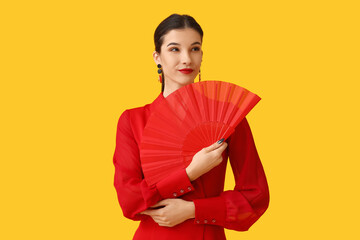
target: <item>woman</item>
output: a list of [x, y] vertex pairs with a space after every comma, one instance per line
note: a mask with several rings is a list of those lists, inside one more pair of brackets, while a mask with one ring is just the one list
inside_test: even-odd
[[[140, 224], [135, 234], [134, 239], [160, 240], [165, 239], [213, 239], [220, 240], [225, 239], [224, 228], [245, 231], [264, 213], [268, 206], [269, 200], [268, 187], [265, 174], [257, 152], [248, 122], [245, 117], [239, 124], [234, 132], [226, 141], [220, 140], [195, 154], [189, 166], [176, 172], [171, 173], [165, 178], [156, 184], [149, 186], [144, 179], [140, 163], [139, 148], [143, 129], [151, 112], [170, 94], [185, 85], [193, 83], [200, 70], [203, 55], [202, 46], [203, 31], [196, 21], [190, 16], [173, 14], [160, 23], [155, 32], [155, 49], [153, 56], [161, 74], [162, 91], [153, 103], [137, 108], [127, 110], [120, 116], [117, 128], [116, 145], [113, 161], [115, 168], [114, 184], [124, 216], [133, 220], [141, 220]], [[223, 192], [226, 167], [228, 156], [232, 167], [236, 183], [234, 190]]]

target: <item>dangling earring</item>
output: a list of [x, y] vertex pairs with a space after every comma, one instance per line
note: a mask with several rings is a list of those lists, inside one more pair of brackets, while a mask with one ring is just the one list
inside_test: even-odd
[[158, 71], [157, 71], [159, 75], [159, 82], [162, 83], [162, 70], [161, 66], [162, 68], [161, 64], [158, 64], [157, 67], [158, 67]]
[[201, 80], [201, 72], [199, 68], [199, 83]]

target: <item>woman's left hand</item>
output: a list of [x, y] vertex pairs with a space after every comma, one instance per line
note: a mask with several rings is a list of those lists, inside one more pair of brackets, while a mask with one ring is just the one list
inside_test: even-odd
[[158, 209], [152, 209], [150, 208], [140, 213], [145, 214], [151, 216], [154, 221], [160, 225], [158, 226], [172, 227], [183, 222], [188, 219], [195, 218], [195, 204], [191, 201], [186, 201], [182, 199], [177, 198], [175, 199], [165, 199], [152, 206], [152, 208], [159, 207], [163, 207]]

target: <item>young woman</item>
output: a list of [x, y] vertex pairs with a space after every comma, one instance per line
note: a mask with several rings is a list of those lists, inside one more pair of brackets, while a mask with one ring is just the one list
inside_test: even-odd
[[[186, 85], [193, 83], [200, 70], [203, 55], [202, 46], [203, 31], [197, 22], [190, 16], [173, 14], [160, 23], [155, 32], [155, 49], [153, 56], [162, 76], [162, 91], [152, 103], [145, 106], [124, 111], [120, 117], [117, 126], [116, 147], [113, 159], [115, 170], [114, 184], [124, 216], [133, 220], [141, 220], [140, 224], [133, 239], [149, 240], [176, 239], [191, 239], [220, 240], [225, 239], [224, 228], [245, 231], [260, 218], [267, 208], [269, 203], [269, 193], [266, 177], [256, 149], [250, 128], [246, 118], [241, 121], [234, 132], [226, 141], [220, 140], [195, 154], [189, 166], [176, 172], [173, 172], [156, 184], [149, 186], [144, 179], [140, 162], [139, 149], [142, 133], [150, 114], [169, 94]], [[227, 161], [229, 157], [236, 183], [234, 190], [228, 191], [223, 191]]]

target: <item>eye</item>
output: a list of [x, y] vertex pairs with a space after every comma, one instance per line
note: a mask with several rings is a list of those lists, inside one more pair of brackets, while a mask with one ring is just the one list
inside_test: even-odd
[[200, 51], [200, 47], [195, 47], [191, 49], [194, 51]]
[[170, 51], [175, 52], [175, 51], [179, 51], [179, 49], [175, 47], [171, 48], [170, 47]]

